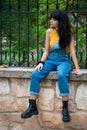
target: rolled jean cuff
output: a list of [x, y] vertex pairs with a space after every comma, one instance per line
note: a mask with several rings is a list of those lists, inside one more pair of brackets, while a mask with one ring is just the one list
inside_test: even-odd
[[28, 93], [38, 96], [40, 94], [32, 91], [31, 91]]
[[60, 96], [69, 96], [69, 93], [60, 93]]

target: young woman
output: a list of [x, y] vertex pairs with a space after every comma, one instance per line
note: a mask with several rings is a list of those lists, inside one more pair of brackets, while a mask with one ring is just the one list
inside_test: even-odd
[[30, 118], [33, 115], [37, 115], [38, 113], [37, 105], [36, 104], [36, 100], [39, 94], [40, 88], [40, 84], [41, 82], [49, 72], [53, 71], [57, 71], [58, 79], [58, 84], [60, 92], [60, 96], [62, 96], [62, 101], [63, 105], [62, 110], [63, 120], [64, 122], [68, 122], [70, 121], [70, 117], [68, 109], [69, 91], [68, 78], [68, 74], [69, 74], [71, 70], [71, 66], [70, 55], [71, 54], [72, 59], [74, 63], [76, 69], [76, 73], [79, 77], [82, 73], [82, 72], [79, 68], [77, 59], [74, 48], [74, 39], [73, 34], [69, 21], [67, 14], [63, 11], [59, 10], [55, 10], [51, 13], [50, 18], [50, 28], [46, 31], [45, 50], [41, 59], [32, 74], [30, 88], [30, 90], [29, 105], [26, 111], [21, 114], [21, 118], [26, 119], [26, 118]]

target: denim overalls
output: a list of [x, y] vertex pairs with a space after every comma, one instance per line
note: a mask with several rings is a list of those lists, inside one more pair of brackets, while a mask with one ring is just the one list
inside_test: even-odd
[[71, 65], [70, 54], [66, 52], [66, 49], [57, 49], [53, 50], [52, 52], [50, 52], [48, 57], [44, 64], [43, 68], [41, 68], [43, 69], [39, 71], [37, 70], [32, 73], [30, 87], [30, 92], [28, 93], [33, 94], [38, 96], [39, 94], [40, 88], [40, 84], [42, 80], [46, 77], [48, 73], [52, 71], [56, 71], [57, 72], [58, 80], [58, 85], [60, 92], [60, 96], [69, 96], [69, 90], [68, 79], [68, 75], [71, 70]]

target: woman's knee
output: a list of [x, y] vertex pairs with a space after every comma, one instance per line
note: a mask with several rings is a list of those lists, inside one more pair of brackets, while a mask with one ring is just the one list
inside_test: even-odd
[[62, 73], [58, 73], [58, 79], [60, 80], [62, 80], [67, 76]]
[[37, 71], [33, 71], [31, 77], [31, 78], [38, 77], [38, 73], [37, 75], [38, 72]]

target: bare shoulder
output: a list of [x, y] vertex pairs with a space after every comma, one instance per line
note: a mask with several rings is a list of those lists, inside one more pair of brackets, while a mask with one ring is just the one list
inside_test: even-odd
[[51, 34], [52, 29], [50, 28], [46, 30], [46, 34], [49, 35]]
[[46, 31], [50, 33], [52, 30], [51, 28], [48, 28]]

